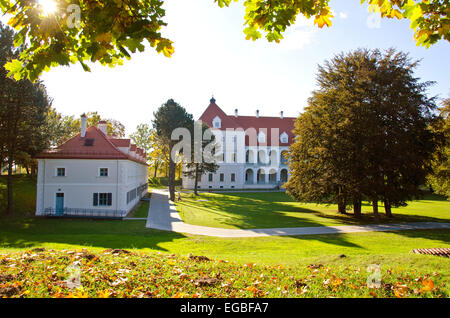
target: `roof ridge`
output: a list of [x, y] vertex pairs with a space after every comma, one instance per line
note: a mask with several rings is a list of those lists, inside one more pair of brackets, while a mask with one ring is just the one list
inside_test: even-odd
[[99, 128], [94, 125], [92, 126], [91, 125], [88, 129], [92, 127], [98, 131], [102, 137], [112, 146], [115, 151], [121, 154], [126, 156], [126, 154], [124, 153], [119, 149], [113, 143], [108, 137], [108, 135], [104, 134]]

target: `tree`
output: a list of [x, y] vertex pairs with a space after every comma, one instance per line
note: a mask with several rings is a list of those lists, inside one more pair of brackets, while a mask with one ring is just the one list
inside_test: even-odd
[[188, 128], [192, 126], [193, 122], [193, 116], [187, 112], [185, 108], [176, 103], [173, 99], [170, 99], [160, 107], [154, 114], [153, 126], [161, 140], [169, 146], [169, 184], [170, 200], [175, 201], [175, 171], [176, 165], [172, 153], [173, 148], [176, 143], [171, 137], [173, 131], [177, 128]]
[[156, 179], [157, 175], [158, 169], [163, 168], [164, 165], [168, 167], [170, 160], [170, 155], [168, 144], [165, 143], [163, 139], [158, 136], [157, 132], [153, 129], [150, 136], [150, 142], [151, 146], [150, 150], [147, 155], [148, 160], [150, 161], [150, 165], [154, 170], [154, 176]]
[[[198, 182], [201, 176], [209, 172], [214, 173], [219, 169], [219, 165], [217, 165], [215, 161], [208, 160], [208, 158], [205, 158], [204, 153], [207, 146], [214, 149], [215, 143], [215, 139], [213, 134], [210, 140], [206, 139], [202, 139], [209, 127], [203, 123], [201, 129], [202, 133], [201, 136], [202, 136], [201, 140], [197, 140], [194, 138], [190, 138], [192, 139], [191, 146], [191, 157], [185, 159], [189, 159], [185, 164], [186, 169], [183, 173], [184, 176], [194, 179], [194, 194], [198, 196]], [[202, 157], [199, 163], [195, 161], [195, 148], [197, 151], [201, 151]], [[191, 136], [194, 136], [194, 124], [191, 130]]]
[[131, 140], [140, 148], [144, 150], [147, 154], [151, 151], [152, 147], [152, 142], [151, 138], [153, 131], [151, 127], [147, 124], [141, 124], [139, 125], [138, 125], [135, 132], [130, 135]]
[[439, 140], [438, 142], [439, 146], [434, 156], [432, 163], [433, 172], [428, 176], [428, 180], [433, 189], [436, 193], [450, 197], [450, 115], [450, 98], [448, 98], [443, 101], [443, 105], [440, 109], [440, 116], [432, 128], [438, 135]]
[[[47, 119], [48, 123], [46, 126], [48, 131], [46, 132], [51, 138], [51, 146], [54, 147], [60, 145], [80, 132], [81, 119], [73, 116], [65, 116], [58, 113], [53, 109], [52, 109]], [[87, 126], [98, 126], [99, 122], [103, 120], [107, 122], [107, 132], [109, 136], [114, 136], [118, 138], [125, 138], [125, 125], [114, 119], [104, 119], [97, 111], [86, 113], [87, 119]]]
[[[326, 0], [309, 1], [299, 0], [263, 1], [259, 0], [249, 0], [243, 3], [246, 7], [245, 22], [247, 26], [244, 32], [248, 39], [256, 40], [264, 33], [268, 41], [274, 41], [278, 42], [283, 38], [282, 33], [290, 26], [295, 23], [297, 15], [301, 14], [307, 18], [314, 18], [314, 24], [321, 28], [324, 26], [328, 27], [332, 25], [331, 19], [334, 17], [331, 9], [328, 5], [330, 1]], [[414, 37], [416, 41], [417, 45], [422, 45], [428, 47], [442, 39], [450, 41], [450, 21], [448, 17], [449, 9], [449, 5], [448, 1], [436, 0], [422, 1], [416, 0], [361, 0], [361, 3], [369, 3], [369, 11], [378, 13], [385, 18], [407, 19], [411, 21], [410, 27], [415, 31]], [[220, 6], [229, 5], [232, 0], [216, 0]]]
[[159, 0], [143, 1], [139, 0], [115, 1], [106, 0], [94, 1], [81, 0], [77, 1], [56, 1], [57, 6], [53, 12], [46, 12], [37, 0], [26, 1], [0, 0], [0, 8], [3, 13], [7, 13], [13, 16], [9, 22], [18, 32], [14, 41], [18, 45], [27, 42], [31, 43], [29, 47], [21, 53], [19, 58], [11, 63], [8, 68], [14, 75], [16, 79], [26, 77], [34, 81], [45, 70], [57, 65], [65, 65], [80, 63], [85, 71], [90, 71], [87, 61], [98, 62], [103, 65], [114, 66], [122, 63], [124, 59], [129, 59], [132, 53], [145, 51], [145, 41], [158, 51], [170, 57], [173, 52], [172, 42], [161, 36], [160, 29], [167, 24], [163, 20], [166, 11], [162, 8], [163, 2]]
[[[56, 66], [80, 63], [85, 71], [90, 71], [87, 61], [96, 62], [113, 67], [132, 57], [131, 53], [145, 51], [145, 40], [158, 52], [170, 57], [174, 53], [173, 43], [169, 39], [162, 37], [160, 31], [166, 24], [163, 20], [165, 13], [162, 0], [136, 0], [120, 1], [100, 0], [96, 1], [80, 0], [73, 1], [58, 0], [56, 10], [45, 12], [37, 0], [0, 0], [0, 10], [13, 16], [9, 22], [18, 32], [14, 40], [17, 46], [29, 42], [30, 46], [6, 66], [10, 75], [17, 79], [26, 78], [36, 80], [42, 72]], [[300, 14], [308, 18], [314, 18], [314, 22], [319, 28], [332, 25], [332, 10], [328, 5], [330, 0], [280, 0], [276, 1], [248, 0], [243, 3], [246, 11], [244, 19], [247, 26], [244, 30], [247, 39], [257, 40], [264, 34], [268, 41], [281, 41], [287, 28], [295, 23], [296, 17]], [[417, 44], [428, 47], [442, 39], [450, 41], [449, 2], [441, 0], [360, 0], [369, 4], [369, 10], [380, 13], [383, 18], [410, 19]], [[229, 6], [232, 0], [214, 0], [220, 7]]]
[[6, 76], [5, 64], [20, 53], [23, 47], [15, 49], [13, 45], [13, 40], [14, 34], [12, 30], [0, 24], [0, 137], [2, 161], [6, 160], [8, 169], [7, 188], [8, 214], [13, 214], [13, 167], [18, 159], [24, 161], [36, 154], [48, 146], [48, 138], [44, 134], [44, 129], [42, 129], [46, 122], [46, 118], [47, 114], [50, 110], [51, 101], [46, 92], [44, 85], [39, 81], [32, 83], [28, 80], [14, 81]]
[[291, 148], [290, 159], [291, 177], [286, 186], [289, 193], [299, 201], [330, 202], [338, 203], [340, 212], [344, 211], [344, 206], [352, 202], [355, 216], [361, 217], [361, 199], [366, 198], [372, 202], [374, 215], [378, 219], [378, 202], [383, 200], [387, 216], [392, 217], [391, 206], [405, 205], [406, 201], [420, 195], [419, 187], [424, 184], [426, 176], [430, 170], [429, 161], [435, 149], [434, 135], [428, 127], [434, 120], [435, 98], [427, 98], [426, 91], [431, 82], [422, 83], [412, 74], [418, 62], [412, 62], [405, 53], [388, 50], [384, 54], [377, 50], [358, 50], [348, 54], [339, 54], [319, 68], [317, 79], [319, 89], [314, 92], [305, 111], [296, 122], [295, 133], [299, 136]]

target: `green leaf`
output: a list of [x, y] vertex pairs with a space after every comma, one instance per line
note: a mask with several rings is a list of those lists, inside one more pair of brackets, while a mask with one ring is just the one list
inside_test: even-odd
[[8, 74], [9, 77], [13, 76], [15, 80], [20, 80], [21, 78], [21, 74], [23, 71], [23, 66], [21, 62], [19, 60], [15, 59], [5, 64], [5, 69], [10, 72]]

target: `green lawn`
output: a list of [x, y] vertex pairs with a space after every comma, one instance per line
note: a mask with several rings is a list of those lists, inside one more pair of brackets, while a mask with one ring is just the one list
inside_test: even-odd
[[[324, 297], [328, 296], [349, 297], [372, 297], [371, 292], [380, 297], [395, 297], [394, 284], [407, 285], [407, 289], [401, 287], [402, 297], [449, 297], [450, 260], [446, 258], [411, 254], [412, 249], [421, 248], [450, 247], [450, 230], [432, 230], [319, 235], [292, 237], [271, 237], [226, 239], [189, 235], [146, 229], [144, 220], [139, 221], [65, 219], [55, 219], [24, 217], [24, 211], [33, 210], [31, 202], [34, 198], [33, 180], [16, 184], [17, 194], [27, 200], [29, 207], [17, 201], [17, 217], [0, 216], [0, 255], [0, 274], [20, 277], [20, 282], [30, 291], [29, 296], [57, 297], [59, 292], [64, 296], [70, 295], [66, 288], [48, 290], [46, 266], [52, 266], [59, 277], [57, 281], [67, 274], [64, 269], [72, 259], [73, 254], [66, 255], [68, 250], [80, 250], [84, 248], [98, 256], [99, 262], [89, 272], [89, 261], [82, 262], [86, 281], [86, 292], [90, 297], [105, 289], [112, 290], [112, 295], [123, 296], [139, 296], [141, 292], [150, 292], [153, 297], [182, 295], [191, 296], [196, 293], [203, 297], [226, 296], [246, 297], [257, 296], [286, 297]], [[328, 218], [316, 212], [298, 212], [297, 203], [283, 199], [270, 204], [270, 196], [280, 195], [263, 193], [250, 194], [221, 194], [231, 199], [230, 209], [236, 216], [237, 224], [243, 224], [237, 208], [238, 201], [244, 200], [244, 207], [253, 203], [256, 210], [273, 219], [294, 219], [297, 224], [325, 224], [329, 222], [342, 223], [332, 212]], [[420, 217], [445, 220], [447, 201], [433, 200], [415, 201], [404, 215], [416, 219]], [[380, 264], [382, 272], [383, 289], [371, 290], [364, 286], [369, 273], [365, 270], [369, 264]], [[99, 274], [103, 277], [122, 268], [130, 268], [129, 285], [111, 287], [110, 281], [97, 280]], [[133, 252], [132, 261], [138, 265], [135, 270], [130, 267], [130, 259], [118, 257], [116, 261], [104, 254], [104, 249], [126, 249]], [[204, 287], [193, 285], [191, 280], [201, 279], [202, 275], [214, 275], [221, 274], [220, 284]], [[198, 264], [186, 258], [189, 253], [208, 257], [214, 261]], [[423, 277], [431, 278], [435, 286], [434, 290], [421, 292]], [[210, 204], [215, 194], [207, 194], [200, 197], [211, 201], [190, 203], [185, 196], [182, 204]], [[55, 249], [44, 256], [32, 256], [35, 252], [29, 250], [37, 248]], [[246, 224], [258, 224], [260, 218], [252, 215], [244, 217]], [[284, 207], [277, 213], [263, 212], [265, 206]], [[135, 212], [139, 215], [146, 213], [145, 203]], [[22, 262], [19, 267], [9, 267], [9, 258], [14, 262]], [[323, 264], [316, 273], [309, 264]], [[313, 219], [298, 221], [300, 213]], [[430, 215], [419, 214], [427, 205]], [[179, 281], [184, 272], [191, 279]], [[18, 288], [16, 296], [25, 296], [22, 289]], [[30, 257], [35, 259], [26, 265], [22, 261]], [[308, 285], [308, 292], [303, 292], [304, 282]], [[0, 286], [4, 286], [15, 282], [0, 282]], [[25, 277], [16, 272], [24, 269]], [[33, 288], [29, 287], [30, 282], [37, 282]], [[271, 277], [276, 277], [276, 281], [266, 280]], [[288, 212], [295, 216], [283, 216]], [[229, 289], [221, 284], [230, 284]], [[249, 262], [256, 265], [246, 266]], [[234, 276], [235, 282], [229, 282]]]
[[[149, 202], [145, 201], [141, 201], [138, 205], [133, 211], [129, 213], [128, 218], [147, 218], [149, 209]], [[151, 198], [151, 192], [150, 194], [145, 197]]]
[[[350, 215], [337, 215], [337, 205], [323, 205], [298, 203], [284, 193], [278, 192], [258, 192], [246, 193], [202, 193], [198, 196], [191, 194], [183, 194], [182, 201], [176, 202], [176, 206], [183, 220], [187, 223], [197, 225], [224, 228], [239, 228], [243, 229], [281, 227], [335, 226], [349, 224], [365, 224], [374, 223], [372, 215], [372, 207], [367, 203], [363, 203], [363, 221], [356, 220]], [[381, 212], [381, 222], [417, 222], [421, 221], [450, 222], [450, 202], [441, 196], [433, 195], [427, 195], [423, 199], [410, 202], [407, 207], [393, 208], [394, 219], [388, 219]], [[383, 213], [383, 205], [379, 209]]]
[[[32, 215], [35, 213], [36, 193], [36, 179], [30, 176], [24, 175], [14, 175], [13, 192], [13, 203], [14, 210], [16, 215]], [[4, 175], [0, 175], [0, 215], [6, 211], [7, 205], [7, 177]]]

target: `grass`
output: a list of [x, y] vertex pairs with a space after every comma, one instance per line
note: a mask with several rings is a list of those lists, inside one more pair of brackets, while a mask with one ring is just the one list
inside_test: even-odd
[[[57, 298], [70, 297], [152, 297], [198, 298], [203, 297], [314, 297], [431, 297], [447, 298], [449, 294], [449, 265], [431, 257], [412, 256], [379, 257], [376, 261], [385, 265], [374, 273], [367, 270], [370, 266], [374, 266], [373, 259], [348, 257], [340, 258], [328, 257], [324, 263], [304, 264], [293, 267], [278, 265], [240, 264], [223, 260], [212, 260], [204, 257], [182, 256], [155, 253], [150, 255], [142, 252], [131, 252], [124, 250], [106, 250], [94, 252], [87, 250], [72, 250], [35, 249], [0, 255], [0, 297], [53, 297]], [[367, 281], [376, 282], [368, 277], [374, 274], [380, 279], [378, 288], [368, 288]], [[428, 272], [431, 265], [434, 269], [433, 273]]]
[[94, 220], [29, 218], [27, 219], [2, 219], [0, 226], [0, 248], [14, 251], [39, 247], [59, 249], [82, 248], [88, 248], [99, 251], [108, 248], [121, 248], [153, 252], [157, 251], [185, 255], [192, 253], [205, 256], [230, 260], [241, 263], [252, 262], [263, 264], [275, 264], [294, 265], [309, 259], [343, 254], [357, 256], [408, 254], [412, 249], [419, 248], [450, 247], [450, 230], [434, 230], [387, 232], [374, 232], [347, 234], [318, 235], [291, 237], [270, 237], [225, 239], [190, 235], [146, 229], [144, 221]]
[[[445, 258], [410, 254], [411, 249], [422, 248], [450, 247], [450, 230], [429, 230], [279, 237], [244, 238], [226, 239], [190, 235], [146, 229], [144, 220], [138, 221], [36, 218], [24, 216], [27, 209], [23, 202], [17, 202], [18, 211], [15, 217], [0, 216], [0, 294], [16, 297], [65, 297], [69, 296], [162, 297], [339, 297], [449, 297], [450, 260]], [[83, 290], [68, 290], [62, 282], [68, 277], [67, 266], [80, 260]], [[368, 289], [365, 284], [368, 276], [367, 267], [371, 264], [380, 264], [382, 276], [382, 289]], [[239, 200], [248, 195], [248, 202], [254, 202], [256, 211], [260, 211], [271, 193], [256, 194], [226, 195]], [[407, 215], [416, 216], [423, 206], [446, 207], [447, 202], [436, 200], [423, 200]], [[16, 186], [19, 195], [34, 197], [32, 179]], [[312, 212], [305, 214], [318, 219], [307, 221], [317, 223], [335, 220]], [[444, 219], [445, 212], [430, 207], [431, 218]], [[111, 255], [109, 249], [127, 249], [133, 254]], [[191, 254], [205, 256], [212, 261], [199, 262], [187, 256]], [[296, 207], [294, 202], [284, 201], [273, 205]], [[146, 211], [145, 201], [136, 212], [135, 216]], [[44, 252], [31, 251], [36, 248], [46, 248]], [[199, 207], [209, 202], [195, 202]], [[231, 204], [230, 211], [239, 210]], [[279, 219], [283, 218], [282, 214], [274, 213]], [[249, 218], [248, 225], [256, 222]], [[430, 287], [429, 278], [435, 287]], [[95, 255], [87, 258], [86, 253]]]
[[[32, 215], [35, 213], [36, 193], [36, 178], [31, 176], [23, 175], [14, 175], [13, 188], [13, 207], [15, 214], [20, 216], [27, 215]], [[7, 175], [0, 175], [0, 215], [6, 211], [7, 207]]]
[[[363, 220], [356, 220], [350, 215], [337, 215], [337, 205], [306, 204], [296, 202], [283, 192], [251, 193], [243, 193], [201, 193], [197, 196], [190, 194], [183, 194], [182, 201], [176, 202], [176, 206], [183, 220], [187, 223], [197, 225], [224, 228], [238, 228], [245, 229], [260, 228], [285, 227], [331, 226], [353, 224], [370, 224], [375, 222], [372, 216], [371, 206], [367, 202], [362, 204]], [[389, 219], [381, 213], [381, 223], [388, 223], [430, 221], [437, 222], [450, 222], [450, 202], [441, 196], [428, 194], [423, 199], [410, 202], [407, 207], [393, 208], [394, 219]]]
[[[130, 218], [147, 218], [149, 209], [149, 202], [147, 201], [140, 201], [133, 211], [131, 211], [127, 217]], [[151, 197], [151, 189], [149, 189], [149, 191], [147, 195], [144, 197], [150, 199]]]

